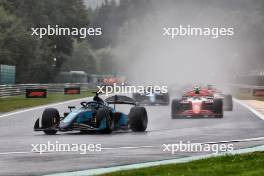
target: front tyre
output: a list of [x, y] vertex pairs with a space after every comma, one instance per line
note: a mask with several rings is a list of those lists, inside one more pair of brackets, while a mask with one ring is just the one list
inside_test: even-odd
[[101, 108], [103, 109], [99, 109], [97, 112], [96, 118], [98, 125], [97, 123], [98, 128], [101, 124], [103, 120], [105, 120], [106, 126], [104, 130], [102, 132], [106, 134], [108, 134], [112, 133], [112, 132], [114, 128], [114, 122], [112, 118], [111, 117], [109, 110], [105, 108]]
[[41, 121], [41, 125], [44, 130], [43, 130], [45, 134], [50, 135], [54, 135], [58, 132], [57, 131], [56, 129], [60, 122], [60, 116], [58, 110], [54, 108], [48, 108], [46, 109], [45, 109], [42, 115]]
[[130, 127], [132, 131], [137, 132], [142, 132], [146, 130], [148, 122], [148, 118], [146, 109], [143, 107], [132, 107], [128, 115], [129, 119]]
[[182, 110], [181, 102], [180, 104], [181, 100], [179, 99], [174, 99], [173, 101], [172, 99], [171, 110], [171, 115], [172, 119], [181, 118], [182, 118], [182, 116], [178, 114], [180, 114]]

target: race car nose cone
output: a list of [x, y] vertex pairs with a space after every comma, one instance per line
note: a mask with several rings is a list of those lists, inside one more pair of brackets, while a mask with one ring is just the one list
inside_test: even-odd
[[193, 108], [193, 113], [198, 114], [200, 113], [201, 109], [201, 105], [198, 103], [193, 103], [193, 107], [192, 110]]
[[62, 122], [59, 124], [59, 128], [62, 130], [65, 129], [69, 127], [69, 123]]

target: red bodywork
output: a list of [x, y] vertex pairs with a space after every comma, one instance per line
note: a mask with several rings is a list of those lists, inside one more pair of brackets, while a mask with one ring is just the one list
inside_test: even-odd
[[207, 110], [204, 110], [200, 109], [202, 110], [198, 113], [196, 113], [192, 110], [187, 110], [179, 114], [179, 115], [186, 116], [196, 116], [198, 117], [203, 116], [212, 117], [216, 114], [211, 111]]
[[71, 90], [67, 90], [66, 93], [67, 94], [80, 94], [80, 91], [76, 89], [77, 90], [73, 89], [69, 89]]
[[200, 94], [196, 94], [196, 92], [194, 91], [188, 91], [188, 92], [183, 95], [189, 97], [199, 96], [200, 97], [213, 96], [213, 92], [212, 92], [207, 89], [201, 89], [199, 93]]
[[200, 114], [202, 109], [202, 102], [192, 102], [192, 110], [194, 114]]
[[44, 96], [45, 92], [30, 92], [28, 96], [33, 97], [39, 97]]
[[221, 91], [215, 88], [209, 88], [211, 89], [207, 88], [203, 88], [200, 90], [207, 91], [207, 92], [212, 94], [221, 93]]
[[108, 85], [114, 85], [114, 83], [118, 85], [120, 85], [125, 81], [121, 78], [115, 77], [108, 77], [110, 78], [105, 78], [102, 80], [103, 84]]
[[[183, 99], [181, 102], [181, 104], [189, 105], [189, 109], [186, 109], [182, 111], [179, 115], [188, 116], [213, 116], [216, 114], [210, 109], [203, 109], [203, 105], [213, 106], [214, 100], [212, 99], [208, 99], [205, 97], [213, 97], [213, 91], [206, 89], [201, 89], [198, 95], [195, 91], [189, 91], [184, 94], [183, 97], [185, 97], [188, 99]], [[187, 98], [191, 98], [191, 100], [187, 100], [189, 99]], [[195, 98], [196, 96], [197, 98], [197, 99]]]
[[203, 108], [202, 104], [213, 105], [213, 100], [211, 101], [190, 101], [187, 103], [188, 102], [183, 102], [181, 103], [189, 104], [190, 109], [184, 110], [178, 115], [187, 116], [206, 116], [210, 117], [215, 115], [215, 114], [212, 110], [204, 109]]

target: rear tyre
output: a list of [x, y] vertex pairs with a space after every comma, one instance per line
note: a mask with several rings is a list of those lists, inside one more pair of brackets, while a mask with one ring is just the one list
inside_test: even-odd
[[112, 132], [114, 128], [114, 122], [111, 117], [109, 110], [105, 108], [101, 108], [103, 109], [99, 109], [97, 112], [96, 118], [97, 122], [97, 126], [98, 128], [101, 124], [103, 120], [106, 120], [106, 128], [101, 132], [107, 134], [113, 133]]
[[41, 122], [41, 127], [45, 129], [44, 132], [45, 134], [50, 135], [55, 135], [57, 132], [58, 131], [50, 128], [55, 128], [59, 125], [60, 121], [60, 116], [58, 110], [54, 108], [48, 108], [46, 109], [45, 109], [42, 115]]
[[143, 107], [132, 107], [128, 115], [129, 119], [130, 127], [132, 131], [137, 132], [142, 132], [146, 130], [148, 122], [148, 118], [146, 109]]
[[178, 99], [174, 99], [173, 101], [172, 99], [171, 112], [171, 116], [173, 119], [178, 118], [182, 118], [182, 116], [181, 115], [177, 115], [181, 112], [181, 105], [180, 101], [182, 100]]
[[215, 117], [218, 118], [223, 118], [223, 100], [221, 99], [215, 99], [214, 102], [213, 108], [215, 115], [216, 113]]
[[229, 95], [224, 95], [224, 110], [227, 111], [232, 111], [233, 109], [233, 104], [232, 95], [228, 94]]

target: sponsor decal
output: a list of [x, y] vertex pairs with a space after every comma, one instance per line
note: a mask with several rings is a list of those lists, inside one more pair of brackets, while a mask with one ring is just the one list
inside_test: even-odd
[[70, 87], [68, 88], [64, 88], [64, 94], [80, 94], [80, 87]]
[[256, 96], [264, 96], [264, 89], [260, 90], [253, 90], [253, 95]]
[[46, 98], [47, 96], [47, 89], [26, 89], [26, 98]]

